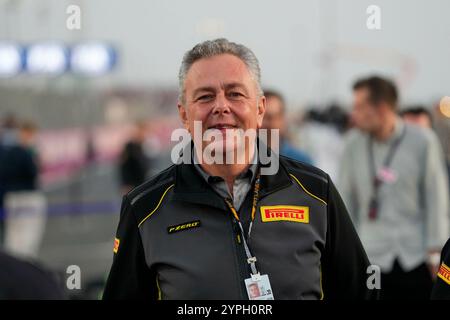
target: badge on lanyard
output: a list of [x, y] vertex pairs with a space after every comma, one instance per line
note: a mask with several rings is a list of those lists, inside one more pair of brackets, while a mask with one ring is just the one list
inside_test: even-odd
[[373, 140], [374, 139], [370, 138], [368, 146], [369, 152], [370, 168], [372, 177], [373, 185], [373, 193], [370, 201], [369, 208], [369, 220], [375, 221], [378, 217], [379, 201], [379, 190], [383, 183], [392, 184], [396, 182], [398, 178], [398, 173], [390, 168], [394, 155], [406, 132], [406, 125], [402, 131], [401, 135], [392, 143], [384, 160], [381, 168], [376, 172], [375, 165], [373, 145]]
[[383, 183], [392, 184], [396, 182], [398, 178], [398, 174], [392, 169], [388, 167], [384, 166], [378, 171], [378, 175], [377, 176]]
[[[231, 200], [232, 199], [224, 199], [232, 213], [239, 226], [240, 231], [244, 248], [247, 258], [247, 262], [250, 266], [251, 272], [251, 277], [244, 280], [245, 285], [249, 299], [252, 300], [274, 300], [273, 294], [269, 279], [267, 274], [261, 275], [258, 271], [256, 265], [257, 258], [253, 256], [248, 245], [243, 227], [236, 210]], [[255, 184], [251, 216], [251, 219], [247, 235], [248, 240], [250, 238], [253, 222], [255, 215], [258, 197], [259, 189], [260, 174], [258, 173]]]
[[253, 275], [252, 273], [251, 278], [245, 279], [245, 284], [248, 294], [249, 300], [274, 300], [274, 298], [268, 275], [261, 275], [258, 273]]

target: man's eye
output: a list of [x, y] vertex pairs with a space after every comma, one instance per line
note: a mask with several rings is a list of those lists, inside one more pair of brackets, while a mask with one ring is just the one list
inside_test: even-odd
[[239, 92], [231, 92], [230, 91], [229, 96], [233, 98], [238, 98], [242, 96], [244, 96]]
[[201, 96], [196, 100], [201, 101], [208, 101], [212, 99], [213, 99], [214, 96], [212, 95], [203, 95]]

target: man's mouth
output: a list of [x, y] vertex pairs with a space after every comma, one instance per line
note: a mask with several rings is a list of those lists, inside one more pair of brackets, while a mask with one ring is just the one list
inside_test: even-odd
[[215, 129], [222, 130], [231, 129], [235, 129], [238, 127], [234, 125], [224, 124], [218, 124], [208, 127], [208, 129]]

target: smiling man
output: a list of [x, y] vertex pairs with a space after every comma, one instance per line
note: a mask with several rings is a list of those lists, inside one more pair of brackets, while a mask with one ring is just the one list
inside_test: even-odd
[[[104, 293], [104, 299], [254, 299], [250, 288], [264, 288], [264, 299], [363, 299], [375, 297], [378, 291], [368, 289], [367, 284], [369, 262], [340, 197], [328, 175], [317, 168], [280, 156], [266, 149], [265, 144], [250, 133], [255, 132], [261, 127], [266, 101], [261, 89], [259, 64], [253, 52], [244, 46], [221, 39], [200, 43], [184, 55], [179, 75], [180, 94], [178, 108], [181, 121], [194, 140], [184, 150], [182, 157], [191, 160], [178, 162], [124, 196], [119, 224], [114, 245], [114, 260]], [[264, 170], [270, 165], [262, 161], [266, 152], [280, 165], [273, 175]], [[210, 135], [211, 140], [201, 138]]]
[[[257, 128], [261, 127], [265, 109], [265, 99], [258, 84], [254, 79], [255, 76], [259, 77], [259, 68], [255, 57], [253, 62], [256, 76], [250, 72], [243, 60], [233, 54], [217, 54], [192, 64], [197, 55], [187, 60], [185, 65], [191, 64], [188, 72], [183, 65], [180, 71], [180, 85], [182, 89], [180, 96], [179, 113], [184, 126], [194, 138], [196, 163], [204, 159], [204, 150], [209, 146], [210, 150], [222, 151], [221, 163], [202, 163], [202, 169], [210, 175], [222, 177], [232, 194], [235, 178], [246, 169], [255, 152], [256, 139], [245, 139], [244, 134], [249, 131], [255, 133]], [[202, 135], [194, 134], [194, 121], [200, 121]], [[207, 136], [219, 133], [213, 141], [204, 141], [203, 135]]]

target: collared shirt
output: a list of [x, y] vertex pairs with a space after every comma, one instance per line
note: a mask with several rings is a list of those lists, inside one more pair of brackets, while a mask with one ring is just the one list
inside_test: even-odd
[[243, 172], [237, 176], [233, 184], [233, 191], [232, 195], [228, 188], [227, 184], [222, 177], [209, 175], [200, 165], [197, 156], [195, 152], [195, 148], [192, 148], [192, 157], [194, 165], [196, 169], [207, 183], [223, 198], [231, 198], [234, 206], [236, 210], [239, 210], [247, 195], [251, 188], [258, 168], [257, 157], [257, 148], [255, 145], [255, 150], [253, 158], [248, 169]]
[[430, 130], [406, 124], [399, 117], [396, 121], [394, 134], [385, 142], [373, 141], [373, 157], [376, 173], [381, 168], [391, 147], [404, 131], [404, 135], [393, 156], [390, 166], [390, 182], [383, 182], [378, 191], [378, 218], [373, 222], [368, 216], [370, 201], [374, 190], [369, 147], [370, 137], [356, 130], [350, 134], [341, 161], [341, 167], [338, 188], [360, 235], [363, 244], [372, 263], [380, 266], [383, 272], [389, 272], [396, 257], [407, 272], [426, 260], [428, 250], [438, 250], [442, 247], [449, 235], [448, 183], [441, 149], [436, 135]]

